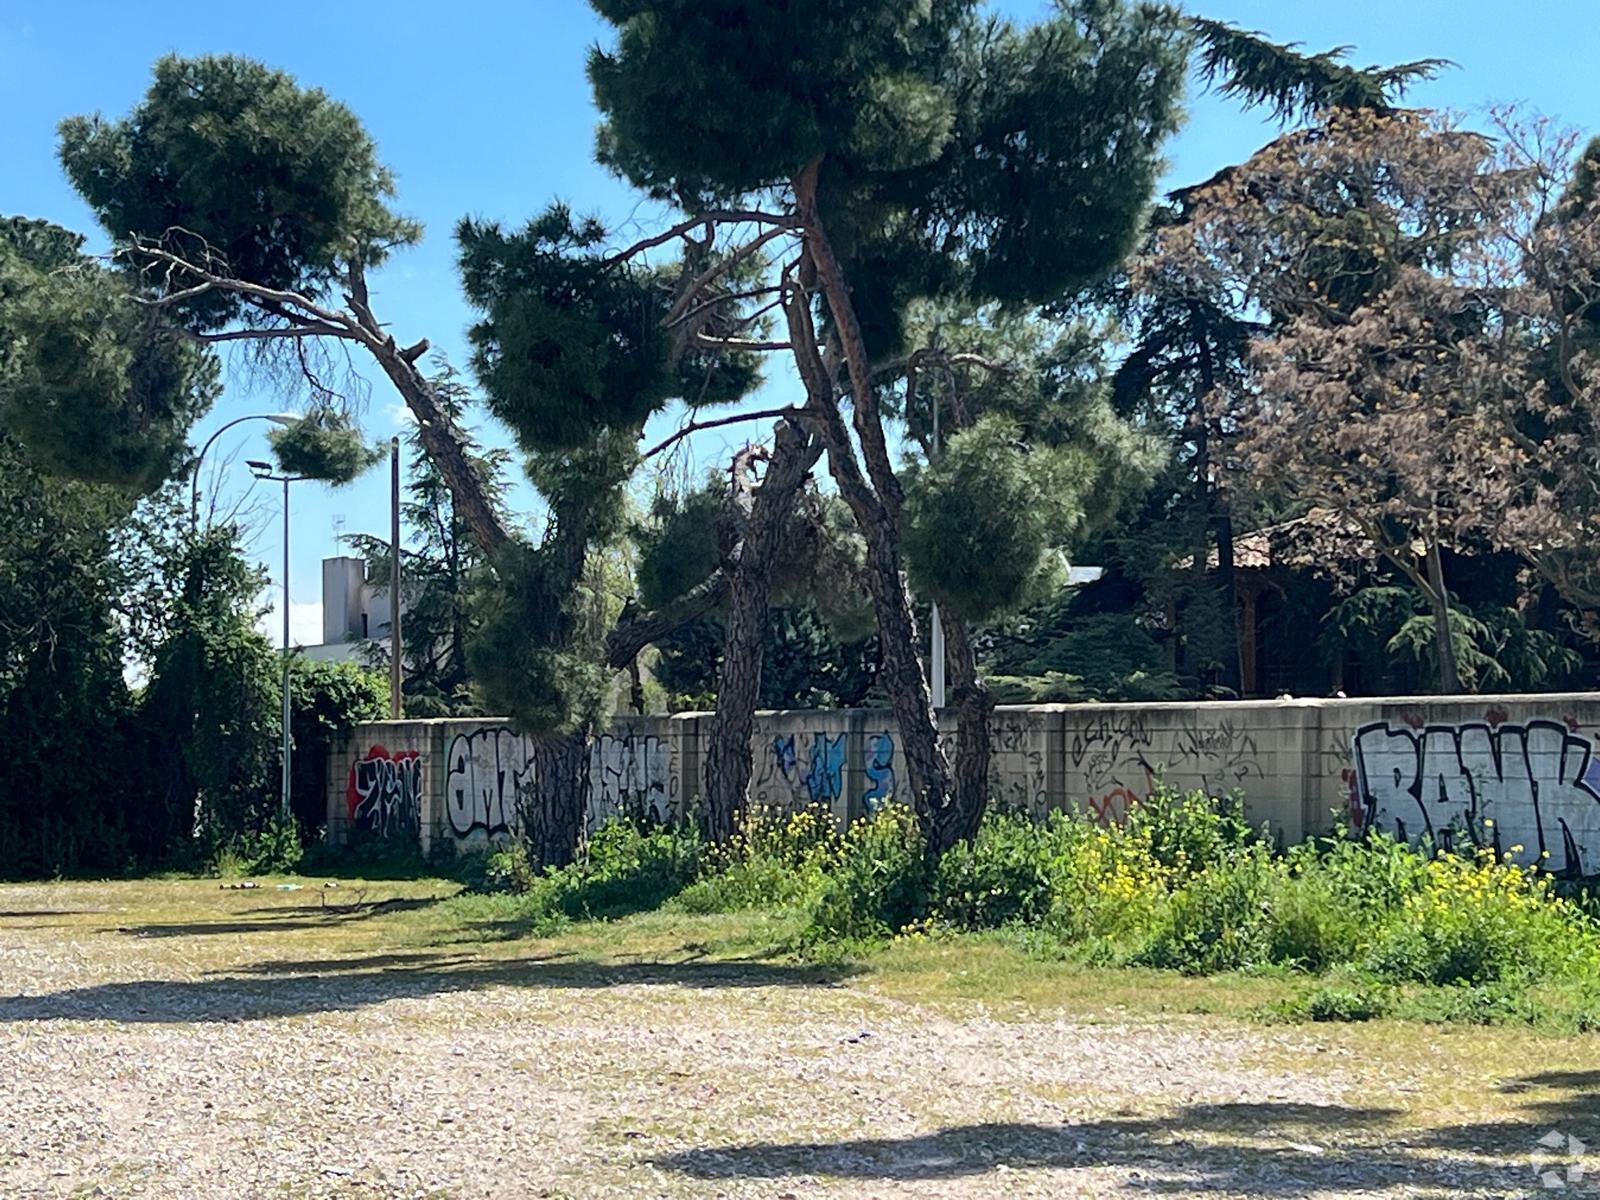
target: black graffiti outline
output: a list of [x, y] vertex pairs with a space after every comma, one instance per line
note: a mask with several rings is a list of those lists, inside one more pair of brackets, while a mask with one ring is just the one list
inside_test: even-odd
[[416, 832], [420, 827], [422, 754], [417, 751], [390, 752], [374, 746], [364, 758], [357, 760], [351, 767], [351, 787], [358, 800], [351, 812], [352, 825], [386, 839], [397, 833]]
[[[1428, 808], [1425, 787], [1430, 780], [1442, 780], [1442, 772], [1424, 773], [1429, 738], [1448, 739], [1459, 774], [1467, 781], [1466, 831], [1474, 844], [1482, 844], [1479, 837], [1483, 801], [1477, 776], [1466, 768], [1462, 755], [1465, 735], [1483, 736], [1498, 782], [1505, 783], [1507, 757], [1506, 734], [1515, 735], [1515, 753], [1528, 782], [1538, 851], [1553, 854], [1546, 835], [1540, 775], [1528, 750], [1534, 730], [1560, 737], [1560, 757], [1555, 781], [1563, 787], [1574, 787], [1600, 806], [1600, 793], [1590, 783], [1587, 775], [1596, 755], [1594, 744], [1564, 723], [1537, 717], [1524, 723], [1475, 721], [1420, 726], [1396, 725], [1389, 720], [1371, 722], [1356, 728], [1351, 741], [1364, 836], [1377, 826], [1379, 795], [1372, 787], [1365, 739], [1381, 732], [1385, 749], [1404, 740], [1414, 762], [1410, 783], [1403, 787], [1397, 774], [1386, 792], [1410, 797], [1420, 819], [1424, 836], [1445, 846], [1449, 841], [1449, 830], [1437, 830]], [[1581, 850], [1566, 818], [1552, 813], [1561, 829], [1564, 864], [1554, 875], [1579, 879], [1585, 876]], [[1402, 841], [1409, 840], [1404, 820], [1395, 815], [1396, 835]], [[1498, 823], [1490, 843], [1497, 853], [1503, 852]], [[1580, 755], [1575, 772], [1567, 769], [1574, 750]], [[1440, 781], [1438, 801], [1449, 800]]]
[[[533, 775], [534, 757], [528, 740], [503, 724], [455, 734], [446, 756], [445, 805], [450, 826], [457, 837], [464, 838], [481, 829], [491, 837], [511, 833], [517, 818], [520, 794]], [[481, 738], [493, 745], [493, 799], [478, 778], [482, 764], [478, 757]], [[521, 764], [502, 763], [501, 746], [513, 741], [521, 751]], [[506, 788], [508, 774], [511, 786], [508, 806]]]

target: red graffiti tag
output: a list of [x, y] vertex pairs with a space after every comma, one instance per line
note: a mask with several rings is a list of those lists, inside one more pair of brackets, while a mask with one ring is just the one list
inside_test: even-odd
[[1124, 823], [1129, 809], [1141, 802], [1140, 797], [1125, 787], [1115, 787], [1100, 797], [1089, 797], [1088, 806], [1098, 822], [1104, 825], [1120, 825]]
[[382, 744], [374, 744], [363, 758], [353, 763], [348, 777], [346, 795], [348, 815], [352, 825], [386, 836], [405, 828], [414, 828], [419, 815], [421, 751], [411, 750], [391, 752]]

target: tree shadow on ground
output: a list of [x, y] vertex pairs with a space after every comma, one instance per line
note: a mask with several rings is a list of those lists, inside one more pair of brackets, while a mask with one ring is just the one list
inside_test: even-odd
[[230, 935], [299, 931], [330, 928], [383, 915], [420, 910], [437, 904], [445, 897], [422, 897], [418, 898], [394, 898], [370, 902], [303, 904], [258, 907], [244, 910], [238, 915], [254, 919], [240, 920], [201, 920], [171, 923], [149, 923], [117, 927], [115, 932], [141, 938], [167, 938], [225, 934]]
[[1121, 1173], [1128, 1191], [1178, 1195], [1211, 1193], [1298, 1196], [1314, 1193], [1356, 1194], [1406, 1188], [1408, 1194], [1450, 1196], [1473, 1188], [1514, 1195], [1539, 1186], [1528, 1159], [1546, 1125], [1514, 1118], [1495, 1128], [1504, 1135], [1482, 1151], [1452, 1144], [1448, 1131], [1398, 1128], [1400, 1109], [1283, 1103], [1193, 1104], [1157, 1118], [1119, 1118], [1055, 1125], [1020, 1122], [997, 1122], [958, 1126], [916, 1136], [801, 1143], [762, 1143], [693, 1149], [651, 1160], [656, 1167], [708, 1181], [799, 1177], [925, 1183], [982, 1175], [1002, 1169], [1110, 1170]]
[[0, 910], [0, 920], [10, 919], [21, 920], [50, 917], [94, 915], [105, 910], [63, 909], [39, 909], [37, 910], [12, 910], [6, 911]]
[[748, 960], [691, 959], [680, 961], [599, 962], [556, 954], [491, 961], [459, 953], [418, 953], [347, 959], [269, 961], [198, 979], [137, 980], [84, 986], [41, 995], [0, 996], [0, 1021], [109, 1020], [132, 1023], [226, 1022], [355, 1010], [396, 999], [476, 991], [491, 987], [589, 989], [645, 985], [664, 985], [705, 989], [827, 986], [846, 976], [846, 969]]

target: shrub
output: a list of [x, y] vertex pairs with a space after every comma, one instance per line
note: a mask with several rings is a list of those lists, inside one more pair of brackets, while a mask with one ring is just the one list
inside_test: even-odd
[[1300, 1010], [1311, 1020], [1321, 1022], [1362, 1022], [1383, 1016], [1391, 1007], [1390, 991], [1379, 981], [1363, 976], [1355, 976], [1326, 983], [1310, 991], [1300, 1003]]
[[1285, 867], [1259, 842], [1205, 867], [1178, 886], [1135, 959], [1144, 965], [1175, 968], [1192, 974], [1234, 969], [1265, 963], [1271, 960], [1271, 925], [1268, 914], [1270, 901], [1285, 879]]
[[1223, 862], [1253, 839], [1253, 832], [1243, 818], [1242, 799], [1236, 794], [1214, 798], [1201, 788], [1184, 793], [1159, 782], [1154, 792], [1143, 801], [1128, 808], [1124, 829], [1131, 838], [1142, 839], [1154, 861], [1182, 877]]
[[1052, 827], [1039, 825], [1022, 814], [988, 816], [971, 842], [959, 844], [943, 854], [934, 873], [931, 911], [934, 918], [962, 929], [992, 929], [1015, 923], [1037, 924], [1045, 919], [1052, 910], [1060, 864], [1053, 853], [1060, 838], [1052, 837]]
[[838, 861], [814, 903], [804, 941], [813, 944], [834, 940], [854, 941], [892, 936], [925, 915], [929, 874], [924, 842], [913, 813], [903, 805], [892, 804], [853, 824], [843, 837]]
[[1270, 961], [1314, 971], [1364, 958], [1407, 897], [1421, 889], [1428, 860], [1406, 845], [1383, 835], [1374, 835], [1363, 843], [1342, 836], [1296, 845], [1285, 855], [1288, 876], [1269, 901]]
[[765, 907], [788, 907], [805, 903], [819, 892], [841, 851], [842, 841], [830, 809], [819, 804], [794, 811], [754, 805], [746, 811], [734, 836], [727, 843], [706, 847], [703, 875], [679, 894], [674, 904], [684, 911], [699, 913], [726, 912]]
[[1421, 887], [1406, 896], [1372, 952], [1371, 966], [1390, 980], [1472, 986], [1523, 979], [1537, 973], [1554, 975], [1591, 972], [1600, 956], [1600, 943], [1590, 921], [1569, 901], [1556, 897], [1550, 879], [1512, 863], [1498, 861], [1493, 851], [1485, 848], [1470, 858], [1440, 852], [1422, 868]]
[[243, 875], [282, 874], [292, 872], [300, 862], [303, 852], [298, 828], [293, 819], [274, 815], [258, 830], [237, 835], [214, 851], [209, 866], [212, 874], [225, 878]]
[[646, 828], [627, 820], [615, 819], [601, 826], [587, 844], [584, 855], [572, 865], [549, 874], [556, 882], [554, 901], [559, 910], [573, 918], [609, 918], [656, 908], [690, 884], [699, 872], [702, 851], [699, 837], [691, 828]]

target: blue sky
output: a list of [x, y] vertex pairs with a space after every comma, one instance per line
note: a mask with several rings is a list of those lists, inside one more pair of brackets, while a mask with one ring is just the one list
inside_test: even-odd
[[[556, 197], [617, 224], [650, 219], [631, 193], [590, 161], [594, 113], [583, 74], [585, 50], [606, 32], [582, 0], [467, 0], [446, 7], [400, 0], [374, 7], [348, 4], [299, 5], [290, 17], [274, 6], [111, 0], [6, 0], [0, 47], [0, 213], [43, 217], [93, 235], [90, 215], [65, 182], [55, 160], [55, 124], [64, 116], [95, 111], [121, 116], [143, 93], [152, 61], [163, 53], [237, 52], [259, 58], [329, 92], [361, 115], [398, 177], [401, 209], [427, 226], [424, 244], [395, 258], [374, 280], [375, 307], [403, 343], [425, 336], [464, 367], [467, 311], [453, 269], [452, 224], [465, 214], [519, 223]], [[1364, 65], [1443, 56], [1459, 65], [1411, 94], [1416, 103], [1474, 113], [1489, 103], [1522, 102], [1587, 130], [1600, 126], [1592, 77], [1600, 42], [1592, 5], [1562, 0], [1516, 5], [1490, 0], [1349, 0], [1340, 4], [1254, 0], [1216, 0], [1192, 10], [1316, 48], [1354, 44], [1353, 60]], [[350, 532], [387, 529], [387, 470], [376, 470], [344, 490], [308, 483], [294, 488], [291, 609], [298, 640], [317, 640], [321, 558], [334, 552], [337, 520]], [[1170, 147], [1169, 185], [1187, 184], [1245, 156], [1271, 134], [1272, 126], [1214, 97], [1194, 94], [1188, 124]], [[263, 456], [265, 423], [251, 423], [225, 433], [213, 455], [235, 457], [218, 493], [232, 503], [251, 486], [244, 459]], [[232, 371], [228, 395], [194, 433], [196, 444], [232, 416], [283, 409], [287, 401]], [[251, 548], [279, 580], [282, 556], [276, 492], [252, 496], [259, 523]], [[372, 388], [364, 424], [371, 435], [386, 438], [402, 428], [397, 398], [380, 383]], [[737, 428], [700, 435], [691, 446], [696, 464], [714, 467], [748, 432]], [[1021, 19], [1047, 10], [1040, 0], [1003, 0], [995, 7]], [[657, 421], [663, 435], [677, 425], [676, 413]]]

